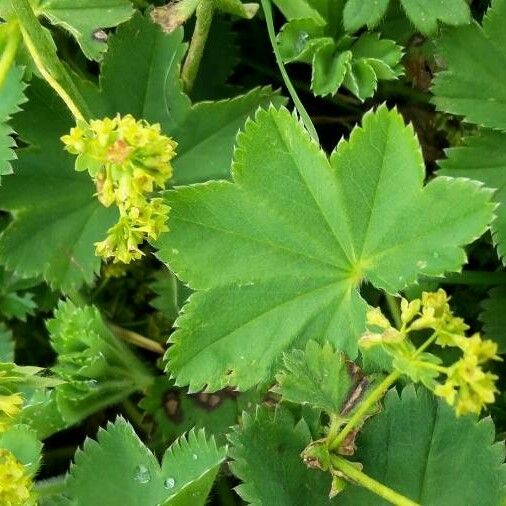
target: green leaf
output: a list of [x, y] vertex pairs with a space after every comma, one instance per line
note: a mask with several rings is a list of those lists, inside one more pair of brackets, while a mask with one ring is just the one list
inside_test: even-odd
[[461, 146], [452, 148], [447, 151], [447, 159], [439, 162], [441, 169], [438, 174], [456, 177], [467, 177], [482, 182], [488, 187], [495, 190], [494, 199], [499, 205], [496, 211], [497, 218], [490, 224], [494, 240], [500, 257], [506, 262], [506, 150], [505, 146], [506, 134], [488, 130], [481, 130], [478, 134], [470, 137], [464, 138]]
[[[225, 460], [226, 448], [218, 449], [213, 439], [207, 440], [203, 431], [190, 433], [187, 438], [183, 437], [168, 449], [164, 456], [161, 468], [155, 457], [137, 436], [130, 425], [123, 418], [118, 418], [114, 424], [109, 423], [106, 430], [100, 429], [97, 436], [97, 441], [87, 440], [82, 451], [78, 451], [75, 456], [75, 462], [67, 479], [66, 494], [72, 499], [78, 500], [80, 506], [95, 506], [97, 495], [97, 476], [107, 476], [107, 480], [101, 481], [100, 492], [101, 496], [107, 499], [108, 506], [136, 506], [140, 504], [147, 506], [186, 504], [200, 506], [204, 504], [219, 466]], [[195, 494], [193, 502], [180, 502], [189, 494]]]
[[230, 177], [230, 167], [234, 146], [234, 139], [248, 117], [252, 116], [259, 107], [267, 108], [271, 103], [279, 107], [287, 101], [269, 87], [254, 89], [245, 95], [217, 102], [203, 102], [195, 104], [189, 112], [184, 123], [178, 129], [175, 135], [178, 142], [177, 155], [174, 161], [174, 172], [173, 184], [178, 185]]
[[438, 177], [423, 188], [424, 168], [419, 145], [411, 127], [406, 127], [399, 113], [382, 107], [363, 116], [363, 127], [354, 129], [349, 141], [341, 141], [329, 160], [287, 109], [260, 111], [239, 136], [232, 170], [235, 182], [217, 182], [175, 189], [165, 196], [172, 209], [169, 221], [170, 232], [158, 240], [159, 257], [195, 291], [181, 313], [167, 354], [168, 368], [180, 384], [190, 384], [190, 391], [219, 389], [231, 384], [243, 390], [271, 377], [283, 351], [303, 347], [308, 339], [328, 340], [352, 359], [357, 355], [357, 340], [364, 328], [366, 306], [357, 290], [364, 278], [393, 294], [414, 281], [419, 273], [434, 276], [460, 269], [466, 258], [462, 246], [484, 232], [492, 217], [491, 191], [472, 181]]
[[39, 284], [38, 280], [25, 280], [21, 279], [13, 273], [9, 273], [0, 267], [0, 313], [4, 315], [7, 319], [16, 318], [25, 322], [27, 315], [33, 315], [34, 311], [37, 306], [33, 299], [33, 294], [25, 291], [28, 288], [35, 286]]
[[22, 81], [23, 73], [23, 69], [14, 65], [8, 72], [4, 82], [0, 89], [0, 175], [5, 175], [13, 173], [11, 162], [17, 158], [13, 149], [16, 145], [12, 135], [14, 132], [9, 124], [12, 116], [20, 110], [20, 105], [27, 101], [24, 92], [26, 85]]
[[328, 497], [330, 486], [330, 475], [316, 470], [311, 470], [304, 464], [300, 455], [302, 451], [311, 441], [311, 434], [307, 424], [302, 418], [297, 424], [288, 410], [279, 409], [274, 413], [263, 407], [259, 407], [254, 417], [245, 413], [242, 420], [242, 426], [229, 436], [231, 443], [230, 455], [233, 460], [230, 465], [233, 472], [243, 483], [235, 489], [247, 503], [257, 506], [264, 505], [289, 506], [317, 506], [338, 503], [338, 500], [331, 501]]
[[[479, 421], [473, 416], [456, 417], [451, 407], [441, 400], [437, 401], [424, 389], [410, 386], [404, 389], [400, 397], [394, 389], [386, 395], [384, 411], [366, 423], [359, 437], [356, 459], [363, 464], [363, 472], [419, 504], [430, 506], [492, 506], [499, 505], [506, 479], [504, 460], [504, 443], [494, 443], [494, 427], [490, 417]], [[339, 496], [339, 504], [347, 505], [376, 506], [390, 504], [363, 488], [351, 484]]]
[[483, 324], [483, 330], [485, 337], [493, 340], [497, 342], [499, 347], [499, 353], [506, 353], [506, 314], [505, 310], [506, 304], [506, 287], [497, 287], [490, 290], [488, 298], [482, 302], [482, 307], [483, 311], [480, 315], [480, 319]]
[[400, 0], [408, 18], [412, 21], [416, 28], [425, 34], [430, 34], [436, 31], [439, 22], [449, 25], [463, 25], [469, 23], [471, 18], [468, 3], [464, 0], [446, 0], [442, 2], [439, 0]]
[[59, 410], [65, 421], [70, 424], [75, 423], [104, 407], [118, 402], [137, 390], [145, 389], [152, 381], [151, 376], [142, 363], [128, 347], [125, 343], [119, 340], [104, 323], [97, 309], [91, 306], [77, 307], [71, 302], [60, 302], [53, 319], [47, 322], [47, 327], [50, 333], [51, 344], [57, 354], [57, 363], [52, 369], [67, 382], [56, 388], [56, 399]]
[[98, 61], [107, 49], [106, 42], [95, 36], [96, 32], [105, 28], [114, 27], [128, 20], [134, 12], [131, 2], [127, 0], [37, 0], [35, 10], [37, 15], [46, 17], [52, 24], [62, 27], [74, 36], [86, 56], [90, 59]]
[[150, 305], [159, 311], [163, 313], [164, 316], [171, 320], [175, 320], [185, 299], [180, 300], [181, 296], [180, 291], [180, 287], [177, 279], [171, 271], [164, 270], [157, 273], [155, 280], [150, 283], [150, 289], [155, 293], [155, 297], [150, 301]]
[[6, 327], [6, 325], [2, 322], [0, 322], [0, 362], [14, 362], [14, 351], [15, 345], [13, 337], [12, 331]]
[[365, 2], [362, 0], [348, 0], [343, 11], [343, 21], [345, 29], [349, 32], [354, 32], [366, 25], [368, 28], [372, 28], [376, 26], [386, 13], [389, 4], [389, 0], [379, 0], [372, 2]]
[[48, 86], [34, 79], [27, 93], [30, 101], [24, 106], [24, 111], [16, 116], [14, 126], [21, 137], [33, 146], [18, 151], [19, 160], [15, 162], [16, 174], [5, 178], [0, 190], [0, 207], [14, 214], [14, 219], [0, 236], [0, 261], [7, 269], [25, 277], [34, 277], [40, 275], [54, 288], [70, 291], [92, 281], [101, 261], [94, 255], [94, 242], [99, 241], [116, 218], [114, 209], [106, 209], [95, 198], [93, 184], [87, 175], [75, 173], [73, 158], [63, 151], [60, 145], [59, 137], [68, 131], [73, 123], [67, 110]]
[[104, 60], [100, 79], [102, 99], [106, 111], [98, 111], [97, 116], [123, 114], [131, 114], [138, 119], [144, 119], [151, 123], [160, 123], [164, 134], [173, 135], [179, 125], [183, 123], [190, 108], [190, 100], [183, 92], [179, 78], [180, 64], [186, 49], [183, 39], [183, 30], [180, 28], [169, 34], [165, 34], [160, 27], [141, 15], [136, 15], [132, 20], [119, 28], [116, 36], [111, 38], [108, 51]]
[[36, 432], [23, 425], [13, 425], [5, 431], [0, 433], [0, 448], [8, 450], [15, 456], [18, 461], [22, 463], [30, 475], [34, 476], [37, 472], [40, 466], [42, 445], [36, 436]]
[[284, 369], [276, 376], [279, 386], [275, 389], [286, 400], [301, 404], [307, 404], [325, 411], [329, 414], [341, 414], [344, 408], [349, 413], [347, 404], [360, 384], [368, 385], [368, 382], [363, 383], [364, 378], [350, 361], [349, 363], [342, 353], [334, 351], [332, 345], [327, 342], [322, 345], [310, 340], [306, 346], [305, 351], [299, 350], [294, 350], [284, 356]]
[[446, 63], [447, 68], [436, 75], [432, 89], [435, 96], [432, 100], [439, 110], [463, 116], [466, 121], [497, 129], [506, 130], [506, 41], [505, 36], [506, 0], [494, 0], [484, 18], [482, 28], [476, 23], [446, 31], [437, 44], [437, 50]]

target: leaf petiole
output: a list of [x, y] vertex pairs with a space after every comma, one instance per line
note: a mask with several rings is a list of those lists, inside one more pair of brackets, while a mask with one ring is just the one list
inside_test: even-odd
[[358, 469], [350, 462], [343, 458], [333, 454], [331, 457], [331, 462], [334, 469], [338, 470], [358, 484], [393, 504], [397, 506], [420, 506], [419, 504], [400, 494], [388, 487], [370, 477]]
[[9, 34], [7, 43], [0, 59], [0, 88], [2, 88], [8, 73], [14, 61], [18, 49], [21, 36], [19, 25], [16, 21], [10, 21]]

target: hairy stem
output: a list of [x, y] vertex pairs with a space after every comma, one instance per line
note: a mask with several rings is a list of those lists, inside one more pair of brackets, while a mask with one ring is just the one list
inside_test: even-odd
[[26, 46], [38, 70], [48, 83], [62, 99], [76, 119], [88, 119], [92, 116], [87, 105], [64, 66], [57, 56], [55, 48], [50, 36], [40, 24], [28, 0], [11, 0], [12, 7], [17, 17], [23, 38]]
[[359, 425], [375, 403], [379, 401], [385, 394], [390, 387], [398, 380], [401, 375], [400, 371], [393, 371], [366, 397], [357, 410], [343, 428], [333, 440], [329, 442], [329, 450], [337, 450], [349, 434]]
[[13, 63], [18, 49], [21, 36], [18, 21], [11, 21], [9, 24], [9, 34], [7, 43], [0, 59], [0, 88], [2, 88], [11, 67]]
[[135, 332], [118, 326], [110, 323], [109, 326], [114, 333], [119, 337], [126, 341], [139, 347], [153, 352], [159, 354], [164, 354], [164, 349], [161, 344], [142, 335]]
[[332, 455], [331, 458], [332, 465], [334, 469], [338, 470], [358, 484], [363, 487], [388, 501], [392, 504], [398, 506], [420, 506], [419, 504], [400, 494], [388, 487], [370, 477], [361, 471], [347, 460], [336, 455]]
[[212, 0], [202, 0], [196, 10], [196, 23], [186, 58], [184, 64], [181, 75], [185, 90], [187, 93], [191, 92], [197, 75], [212, 22], [214, 11], [214, 5]]

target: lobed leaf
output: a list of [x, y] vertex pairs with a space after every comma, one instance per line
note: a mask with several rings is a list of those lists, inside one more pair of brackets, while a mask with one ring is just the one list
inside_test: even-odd
[[483, 324], [483, 331], [486, 337], [495, 341], [498, 343], [499, 353], [506, 353], [506, 315], [505, 311], [506, 303], [506, 287], [496, 287], [489, 291], [488, 298], [483, 301], [482, 306], [483, 310], [480, 315], [480, 319]]
[[160, 258], [195, 291], [181, 313], [167, 354], [168, 368], [179, 384], [190, 384], [190, 391], [219, 389], [231, 384], [244, 390], [259, 382], [270, 380], [283, 352], [305, 345], [308, 339], [330, 342], [353, 359], [357, 353], [357, 339], [364, 329], [366, 306], [357, 289], [364, 278], [392, 294], [416, 280], [418, 273], [433, 276], [460, 269], [466, 258], [462, 246], [483, 233], [492, 217], [491, 192], [472, 181], [439, 177], [423, 187], [424, 169], [420, 148], [411, 127], [406, 127], [398, 113], [382, 107], [365, 115], [362, 127], [354, 129], [349, 141], [341, 141], [329, 160], [287, 110], [260, 111], [239, 136], [232, 169], [235, 182], [216, 182], [179, 188], [166, 194], [167, 203], [171, 206], [170, 231], [157, 242]]

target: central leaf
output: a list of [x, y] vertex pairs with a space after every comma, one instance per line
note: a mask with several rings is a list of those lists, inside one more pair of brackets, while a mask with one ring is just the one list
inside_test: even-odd
[[329, 341], [352, 358], [357, 355], [357, 339], [364, 328], [366, 304], [357, 290], [364, 279], [392, 293], [415, 281], [418, 274], [437, 275], [460, 269], [466, 258], [462, 246], [482, 234], [492, 218], [491, 192], [470, 180], [438, 177], [423, 188], [424, 168], [420, 147], [411, 126], [406, 126], [398, 113], [382, 107], [364, 116], [363, 126], [354, 129], [349, 140], [340, 142], [330, 159], [312, 140], [299, 121], [285, 109], [260, 111], [238, 137], [232, 170], [234, 182], [221, 181], [179, 188], [166, 194], [167, 203], [171, 206], [170, 231], [158, 241], [159, 256], [196, 291], [182, 311], [168, 354], [168, 368], [179, 384], [189, 384], [191, 390], [215, 390], [231, 384], [242, 389], [271, 379], [283, 351], [302, 347], [307, 340]]

